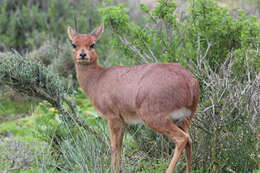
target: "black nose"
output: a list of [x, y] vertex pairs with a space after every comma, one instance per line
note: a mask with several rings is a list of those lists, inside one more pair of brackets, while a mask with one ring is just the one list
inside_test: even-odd
[[81, 59], [84, 59], [86, 57], [86, 53], [82, 52], [80, 54]]

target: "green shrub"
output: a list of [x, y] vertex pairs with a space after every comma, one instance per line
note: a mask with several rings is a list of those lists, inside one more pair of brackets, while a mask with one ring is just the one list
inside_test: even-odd
[[[197, 0], [186, 17], [180, 21], [174, 13], [176, 5], [173, 1], [160, 0], [155, 9], [150, 10], [145, 4], [141, 4], [141, 9], [146, 15], [146, 23], [141, 26], [133, 23], [129, 20], [127, 9], [121, 6], [111, 6], [100, 9], [105, 24], [110, 27], [114, 35], [114, 39], [111, 42], [115, 49], [119, 51], [128, 61], [138, 60], [144, 63], [148, 63], [160, 61], [163, 62], [178, 62], [186, 66], [192, 61], [196, 64], [199, 59], [207, 60], [213, 70], [218, 70], [220, 64], [224, 62], [231, 51], [242, 49], [254, 49], [256, 52], [260, 45], [260, 26], [255, 17], [247, 17], [244, 12], [240, 12], [235, 18], [228, 11], [228, 10], [217, 6], [216, 3], [210, 0]], [[254, 54], [259, 56], [259, 52]], [[253, 60], [251, 61], [256, 61], [256, 56]]]
[[194, 8], [191, 8], [191, 23], [189, 27], [189, 35], [192, 39], [193, 44], [197, 46], [199, 41], [200, 48], [202, 52], [206, 50], [209, 43], [211, 44], [211, 49], [210, 49], [206, 58], [211, 66], [211, 67], [218, 68], [217, 64], [224, 62], [228, 55], [230, 51], [238, 49], [257, 49], [260, 45], [260, 24], [257, 22], [255, 17], [249, 17], [245, 15], [245, 12], [241, 11], [234, 18], [228, 11], [228, 10], [217, 6], [216, 3], [210, 0], [199, 0], [195, 1]]

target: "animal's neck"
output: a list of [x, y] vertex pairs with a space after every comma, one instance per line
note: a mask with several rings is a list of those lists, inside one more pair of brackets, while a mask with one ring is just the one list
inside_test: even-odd
[[101, 74], [105, 69], [105, 67], [103, 67], [97, 64], [98, 63], [92, 63], [94, 64], [86, 65], [75, 64], [76, 68], [77, 78], [79, 83], [81, 87], [86, 93], [89, 97], [93, 97], [91, 96], [95, 93], [95, 89], [97, 88], [97, 83]]

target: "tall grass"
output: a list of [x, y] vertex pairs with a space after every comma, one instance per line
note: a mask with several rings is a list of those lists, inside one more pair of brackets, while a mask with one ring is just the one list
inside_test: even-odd
[[[42, 172], [46, 172], [51, 169], [56, 170], [63, 172], [70, 172], [87, 173], [85, 172], [94, 173], [100, 173], [109, 172], [110, 168], [110, 148], [103, 144], [94, 137], [88, 134], [79, 126], [71, 128], [69, 124], [64, 124], [62, 125], [64, 136], [60, 136], [59, 140], [57, 140], [57, 136], [55, 136], [55, 130], [52, 138], [50, 138], [50, 149], [49, 155], [46, 155], [45, 158], [38, 162], [37, 168]], [[105, 136], [107, 135], [107, 131], [104, 129], [99, 131]], [[52, 143], [56, 143], [56, 147], [54, 149]], [[75, 130], [77, 132], [75, 135]]]

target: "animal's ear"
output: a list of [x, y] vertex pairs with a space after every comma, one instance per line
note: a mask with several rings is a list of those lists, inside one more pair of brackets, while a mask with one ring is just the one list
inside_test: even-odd
[[100, 38], [104, 30], [104, 24], [101, 24], [100, 26], [91, 32], [91, 35], [95, 37], [97, 41], [99, 38]]
[[77, 34], [78, 33], [74, 30], [76, 29], [73, 29], [73, 28], [69, 26], [67, 30], [68, 36], [70, 40], [73, 40], [74, 38]]

